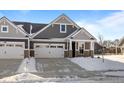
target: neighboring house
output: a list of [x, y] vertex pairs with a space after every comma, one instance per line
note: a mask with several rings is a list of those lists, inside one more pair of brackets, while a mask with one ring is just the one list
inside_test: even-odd
[[[28, 57], [29, 55], [34, 57], [37, 58], [61, 58], [68, 57], [87, 56], [93, 56], [94, 54], [94, 44], [96, 41], [95, 37], [94, 37], [85, 29], [80, 27], [73, 21], [68, 17], [65, 15], [63, 14], [61, 15], [50, 23], [48, 24], [31, 23], [27, 22], [21, 22], [11, 21], [6, 18], [7, 17], [2, 17], [0, 20], [0, 58], [21, 58]], [[31, 50], [30, 51], [30, 52], [27, 51]]]
[[94, 47], [94, 54], [102, 54], [102, 52], [103, 46], [101, 45], [97, 42], [95, 42]]

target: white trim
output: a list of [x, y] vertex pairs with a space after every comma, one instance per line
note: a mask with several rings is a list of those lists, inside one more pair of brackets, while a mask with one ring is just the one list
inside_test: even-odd
[[62, 39], [33, 39], [30, 41], [46, 41], [51, 42], [49, 41], [56, 42], [66, 42], [66, 40]]
[[63, 24], [70, 25], [70, 26], [74, 24], [64, 23], [53, 23], [59, 25], [59, 24]]
[[69, 45], [69, 50], [72, 50], [72, 42], [70, 38]]
[[71, 36], [79, 31], [79, 29], [76, 30], [72, 33], [65, 38], [70, 38]]
[[51, 25], [55, 23], [53, 22], [56, 22], [59, 18], [64, 17], [65, 17], [69, 20], [78, 28], [80, 28], [77, 24], [68, 17], [63, 14], [61, 15], [51, 22], [46, 26], [34, 34], [32, 37], [33, 38], [37, 35], [43, 31]]
[[73, 34], [72, 37], [73, 37], [82, 31], [86, 34], [91, 38], [94, 38], [95, 40], [97, 39], [86, 30], [83, 28], [81, 28], [78, 32]]
[[[1, 32], [4, 33], [8, 33], [9, 31], [9, 27], [6, 25], [1, 25]], [[3, 31], [3, 27], [6, 27], [7, 29], [7, 31]]]
[[50, 24], [49, 24], [37, 32], [33, 35], [30, 37], [33, 38], [46, 29], [50, 26], [52, 25]]
[[63, 17], [67, 20], [71, 22], [69, 23], [71, 23], [77, 27], [78, 28], [80, 28], [76, 23], [67, 16], [64, 14], [63, 14], [59, 16], [54, 20], [53, 19], [52, 24], [57, 24], [55, 22], [61, 18]]
[[84, 41], [89, 42], [87, 41], [92, 42], [90, 41], [96, 42], [96, 40], [82, 40], [74, 39], [70, 39], [73, 41], [79, 41], [80, 42]]
[[[62, 23], [60, 25], [60, 33], [66, 33], [67, 31], [67, 25]], [[66, 26], [65, 27], [65, 31], [62, 31], [62, 25]]]
[[1, 20], [5, 20], [16, 29], [18, 30], [24, 35], [29, 35], [27, 34], [26, 33], [25, 31], [21, 29], [13, 23], [7, 18], [5, 16], [1, 18], [0, 21], [1, 23]]
[[29, 39], [25, 37], [26, 38], [22, 38], [12, 37], [0, 37], [0, 39]]

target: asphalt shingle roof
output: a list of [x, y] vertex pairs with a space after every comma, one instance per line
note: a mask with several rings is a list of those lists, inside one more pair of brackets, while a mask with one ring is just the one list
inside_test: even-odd
[[36, 33], [37, 32], [49, 24], [44, 24], [36, 23], [24, 22], [20, 22], [14, 21], [12, 22], [16, 25], [23, 25], [22, 28], [28, 33], [30, 33], [30, 26], [32, 25], [32, 32], [31, 30], [32, 33]]

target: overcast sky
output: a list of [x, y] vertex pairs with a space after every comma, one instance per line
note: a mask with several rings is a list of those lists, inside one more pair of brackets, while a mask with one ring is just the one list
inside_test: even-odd
[[80, 26], [85, 28], [86, 29], [97, 38], [99, 33], [103, 35], [105, 40], [111, 39], [109, 40], [119, 39], [124, 36], [124, 11], [120, 11], [108, 10], [105, 11], [101, 10], [100, 11], [94, 10], [83, 10], [77, 11], [79, 10], [74, 10], [66, 11], [68, 10], [63, 11], [58, 10], [50, 11], [45, 10], [39, 11], [41, 10], [35, 11], [36, 10], [31, 11], [27, 10], [23, 11], [11, 11], [3, 10], [5, 11], [0, 11], [0, 17], [5, 16], [11, 20], [14, 21], [24, 21], [38, 23], [48, 23], [50, 22], [63, 13], [65, 14], [78, 24]]

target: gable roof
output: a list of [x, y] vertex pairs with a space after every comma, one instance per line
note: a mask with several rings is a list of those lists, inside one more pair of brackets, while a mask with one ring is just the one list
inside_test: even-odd
[[[74, 37], [79, 34], [80, 34], [80, 37], [77, 37], [79, 38], [82, 37], [82, 39], [84, 38], [84, 39], [91, 39], [91, 40], [96, 40], [96, 38], [92, 35], [86, 29], [82, 28], [78, 30], [71, 34], [69, 37], [75, 38]], [[80, 32], [83, 32], [85, 34], [81, 35], [81, 33]], [[84, 35], [84, 36], [83, 36]]]
[[30, 31], [30, 26], [32, 26], [32, 28], [31, 32], [34, 33], [35, 33], [43, 28], [49, 24], [42, 24], [38, 23], [24, 22], [13, 21], [14, 24], [18, 26], [18, 25], [22, 25], [22, 27], [29, 35]]
[[79, 26], [71, 19], [66, 15], [64, 13], [62, 14], [56, 18], [56, 19], [51, 22], [52, 24], [56, 23], [59, 19], [64, 18], [74, 25], [78, 28], [80, 28], [80, 26]]
[[78, 28], [80, 28], [78, 25], [67, 16], [64, 14], [61, 15], [51, 22], [46, 26], [42, 29], [37, 32], [36, 31], [36, 35], [35, 33], [32, 37], [33, 38], [39, 34], [44, 31], [53, 24], [58, 20], [63, 17], [65, 17], [67, 19], [74, 25]]
[[23, 30], [18, 27], [12, 22], [7, 18], [4, 16], [0, 19], [0, 22], [2, 20], [6, 20], [9, 24], [10, 22], [10, 26], [11, 25], [15, 28], [19, 30], [23, 35], [27, 36], [28, 34]]

